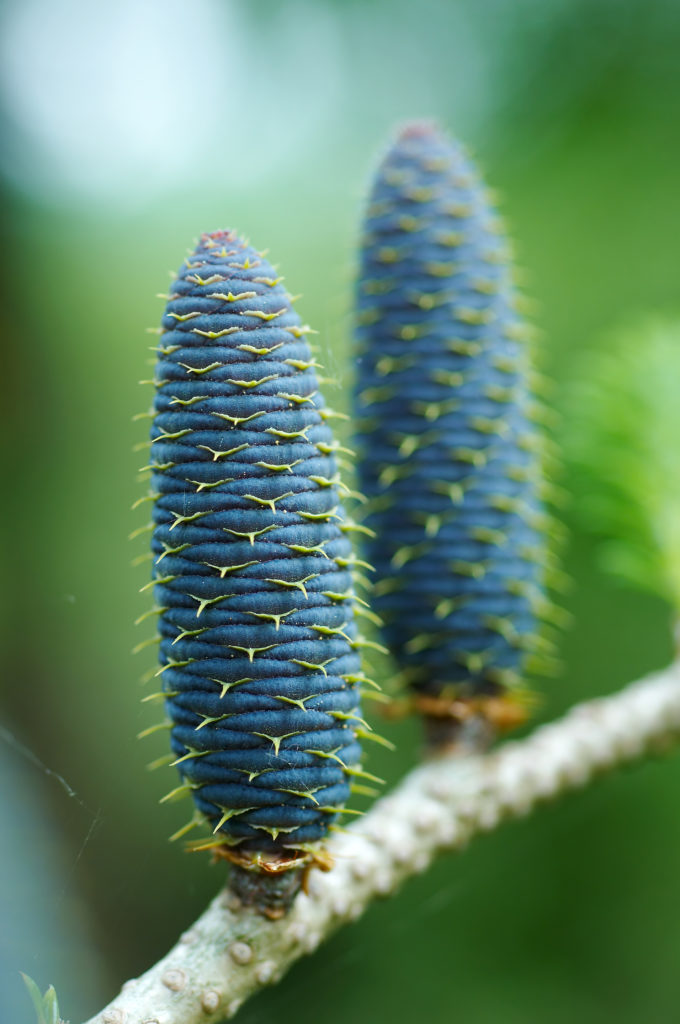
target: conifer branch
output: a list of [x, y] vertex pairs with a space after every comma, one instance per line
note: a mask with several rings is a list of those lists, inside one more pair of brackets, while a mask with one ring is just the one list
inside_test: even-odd
[[329, 873], [312, 872], [307, 893], [301, 893], [288, 916], [275, 922], [235, 905], [233, 894], [221, 893], [167, 955], [140, 978], [126, 982], [120, 994], [87, 1024], [216, 1024], [234, 1015], [246, 999], [265, 986], [276, 982], [301, 955], [311, 952], [342, 924], [359, 917], [375, 897], [391, 895], [407, 878], [426, 869], [434, 856], [444, 850], [460, 850], [477, 834], [492, 830], [505, 821], [523, 817], [544, 802], [587, 785], [604, 772], [670, 749], [680, 738], [680, 663], [628, 686], [618, 694], [576, 706], [557, 722], [538, 728], [526, 739], [508, 743], [492, 753], [463, 760], [450, 757], [432, 760], [412, 771], [393, 792], [377, 802], [366, 816], [327, 844], [336, 864]]

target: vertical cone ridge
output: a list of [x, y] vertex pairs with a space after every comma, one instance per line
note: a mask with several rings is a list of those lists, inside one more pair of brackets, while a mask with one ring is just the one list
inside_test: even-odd
[[375, 536], [365, 541], [367, 558], [376, 567], [374, 607], [384, 621], [384, 637], [428, 720], [430, 739], [435, 745], [452, 741], [464, 721], [474, 718], [483, 736], [522, 719], [520, 690], [525, 670], [546, 648], [537, 626], [545, 611], [546, 519], [541, 498], [543, 482], [542, 441], [536, 423], [537, 405], [529, 389], [530, 366], [525, 327], [518, 317], [504, 238], [477, 172], [461, 147], [428, 122], [418, 122], [403, 129], [378, 168], [365, 214], [357, 291], [358, 375], [355, 398], [360, 486], [368, 500], [365, 522]]
[[219, 852], [242, 865], [270, 870], [304, 861], [346, 804], [360, 752], [357, 737], [359, 664], [351, 571], [352, 561], [330, 433], [305, 330], [274, 270], [265, 257], [229, 231], [204, 234], [172, 284], [160, 334], [150, 452], [155, 600], [159, 610], [160, 674], [171, 730], [171, 745], [182, 784], [174, 793], [191, 793], [196, 809], [192, 824], [208, 823]]

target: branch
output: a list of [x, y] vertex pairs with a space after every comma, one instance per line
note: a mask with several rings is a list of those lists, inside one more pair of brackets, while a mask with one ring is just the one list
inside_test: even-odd
[[126, 982], [119, 996], [87, 1024], [216, 1024], [235, 1014], [244, 1000], [264, 986], [276, 982], [294, 961], [313, 950], [342, 924], [359, 917], [374, 898], [392, 893], [406, 878], [425, 869], [438, 851], [461, 849], [474, 836], [529, 813], [537, 804], [588, 784], [602, 772], [667, 749], [680, 739], [680, 663], [630, 685], [618, 694], [574, 707], [561, 721], [541, 727], [524, 740], [509, 743], [488, 755], [465, 759], [443, 758], [414, 769], [393, 792], [377, 802], [363, 819], [332, 839], [328, 846], [337, 863], [330, 873], [312, 872], [308, 894], [301, 893], [287, 917], [274, 922], [234, 905], [234, 897], [223, 891], [169, 953], [142, 977]]

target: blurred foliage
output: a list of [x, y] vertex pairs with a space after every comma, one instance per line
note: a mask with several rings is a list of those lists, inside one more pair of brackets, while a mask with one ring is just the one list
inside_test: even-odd
[[53, 986], [50, 986], [43, 995], [33, 979], [24, 974], [22, 976], [37, 1015], [37, 1024], [60, 1024], [59, 1011], [56, 992]]
[[[164, 739], [133, 739], [155, 716], [139, 703], [135, 680], [153, 661], [128, 652], [146, 633], [131, 623], [148, 605], [137, 593], [147, 569], [126, 567], [146, 542], [125, 539], [144, 517], [127, 509], [142, 491], [134, 477], [145, 456], [130, 452], [145, 430], [130, 418], [150, 400], [135, 383], [148, 375], [153, 339], [142, 330], [158, 322], [168, 274], [200, 231], [234, 224], [278, 259], [305, 316], [320, 333], [322, 360], [341, 385], [327, 399], [340, 407], [351, 368], [348, 325], [353, 247], [362, 192], [372, 160], [397, 120], [434, 115], [474, 145], [489, 180], [500, 189], [545, 340], [546, 360], [558, 381], [574, 373], [576, 355], [593, 349], [605, 330], [651, 311], [676, 314], [680, 207], [677, 198], [680, 7], [672, 0], [469, 0], [457, 4], [379, 0], [201, 3], [196, 10], [219, 12], [210, 28], [211, 60], [201, 67], [201, 46], [181, 47], [190, 9], [169, 3], [153, 23], [197, 115], [173, 124], [174, 95], [148, 111], [149, 132], [164, 117], [157, 166], [184, 146], [192, 156], [177, 179], [159, 178], [156, 164], [128, 165], [118, 136], [153, 83], [143, 63], [128, 67], [123, 33], [116, 67], [134, 83], [133, 96], [117, 107], [110, 89], [71, 158], [83, 173], [68, 177], [76, 105], [93, 91], [97, 58], [117, 9], [73, 1], [28, 0], [4, 7], [3, 18], [37, 15], [25, 39], [41, 38], [54, 63], [41, 75], [42, 63], [17, 50], [34, 87], [47, 95], [69, 77], [75, 83], [47, 146], [25, 88], [3, 78], [6, 135], [3, 276], [5, 459], [4, 486], [3, 711], [14, 745], [3, 744], [2, 828], [15, 839], [0, 849], [0, 916], [20, 941], [1, 952], [0, 1018], [24, 1020], [27, 997], [17, 970], [56, 985], [65, 1016], [75, 1022], [90, 1014], [158, 957], [199, 912], [223, 879], [222, 869], [165, 841], [186, 816], [182, 808], [154, 806], [168, 786], [163, 771], [146, 775], [144, 764], [164, 752]], [[475, 843], [468, 855], [445, 860], [335, 939], [240, 1013], [244, 1024], [276, 1018], [282, 1024], [418, 1018], [444, 1024], [454, 1013], [472, 1024], [663, 1021], [676, 1019], [680, 825], [676, 810], [680, 763], [674, 759], [616, 777], [552, 810]], [[576, 582], [568, 601], [576, 623], [564, 642], [565, 675], [545, 687], [542, 716], [553, 717], [575, 701], [612, 690], [671, 657], [667, 606], [660, 599], [620, 587], [597, 570], [590, 533], [576, 525], [567, 568]], [[368, 768], [393, 783], [418, 757], [417, 726], [389, 725], [399, 753], [372, 752]], [[206, 87], [217, 46], [239, 73]], [[106, 176], [86, 189], [81, 153], [106, 160]], [[42, 765], [66, 780], [82, 804], [77, 804]]]
[[573, 460], [576, 471], [576, 489], [583, 528], [603, 540], [601, 559], [605, 567], [629, 582], [664, 597], [677, 612], [680, 607], [680, 359], [680, 323], [652, 320], [628, 327], [611, 336], [605, 350], [586, 355], [575, 366], [576, 383], [569, 401], [570, 428], [566, 455]]

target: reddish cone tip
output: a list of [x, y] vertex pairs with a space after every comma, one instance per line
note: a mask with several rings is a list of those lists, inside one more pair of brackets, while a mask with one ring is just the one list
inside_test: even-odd
[[233, 229], [224, 229], [211, 232], [204, 232], [201, 237], [203, 239], [207, 240], [207, 239], [233, 242], [237, 237], [237, 232]]
[[398, 132], [398, 139], [402, 140], [433, 137], [441, 134], [440, 128], [435, 120], [423, 119], [406, 123]]

